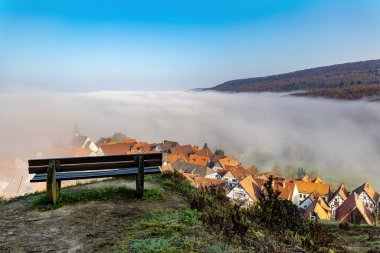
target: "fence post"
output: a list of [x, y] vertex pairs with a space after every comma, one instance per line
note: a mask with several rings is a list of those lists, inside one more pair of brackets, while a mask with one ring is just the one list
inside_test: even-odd
[[138, 171], [136, 179], [136, 183], [137, 197], [141, 198], [143, 197], [144, 187], [144, 155], [139, 154], [138, 159]]
[[59, 161], [54, 160], [50, 160], [52, 161], [49, 161], [49, 166], [47, 172], [47, 177], [46, 186], [48, 202], [51, 203], [56, 204], [59, 198], [60, 191], [61, 185], [60, 181], [57, 182], [56, 178], [56, 174], [57, 168], [59, 171]]

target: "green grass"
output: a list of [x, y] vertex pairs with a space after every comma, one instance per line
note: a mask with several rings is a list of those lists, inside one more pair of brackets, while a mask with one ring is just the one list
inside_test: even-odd
[[[374, 252], [380, 252], [380, 226], [373, 226], [365, 224], [357, 225], [351, 225], [349, 230], [344, 230], [339, 228], [339, 223], [335, 222], [326, 222], [322, 224], [331, 232], [336, 235], [341, 244], [346, 248], [352, 249], [347, 252], [366, 252], [371, 249], [376, 251]], [[371, 239], [369, 238], [369, 234], [376, 235]]]
[[[59, 200], [57, 204], [49, 204], [47, 198], [46, 194], [41, 194], [37, 195], [35, 199], [31, 203], [27, 208], [30, 209], [38, 208], [42, 210], [52, 210], [68, 204], [80, 202], [84, 202], [94, 200], [106, 200], [118, 198], [129, 199], [136, 198], [137, 194], [136, 190], [125, 187], [106, 187], [97, 189], [85, 190], [78, 193], [73, 193], [66, 191], [61, 192]], [[144, 189], [144, 195], [143, 200], [158, 200], [163, 199], [163, 192], [158, 189]]]
[[136, 221], [130, 221], [125, 224], [125, 236], [120, 247], [120, 252], [233, 252], [238, 246], [233, 247], [222, 242], [215, 236], [206, 231], [200, 220], [199, 214], [197, 211], [185, 206], [175, 209], [164, 209], [156, 210], [149, 214], [140, 218]]

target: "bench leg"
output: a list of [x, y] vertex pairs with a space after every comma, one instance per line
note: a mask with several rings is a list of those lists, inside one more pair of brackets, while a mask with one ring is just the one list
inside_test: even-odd
[[48, 170], [47, 171], [47, 179], [46, 184], [48, 202], [54, 204], [56, 204], [59, 198], [60, 190], [61, 186], [61, 182], [56, 180], [56, 170], [59, 165], [60, 164], [55, 161], [50, 161]]
[[143, 155], [139, 155], [138, 172], [138, 173], [136, 176], [136, 185], [137, 197], [141, 198], [143, 197], [144, 187], [144, 159]]

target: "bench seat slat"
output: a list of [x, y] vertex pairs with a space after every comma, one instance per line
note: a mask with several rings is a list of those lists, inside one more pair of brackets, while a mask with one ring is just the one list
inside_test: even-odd
[[[118, 162], [102, 162], [104, 163], [96, 162], [92, 163], [70, 164], [61, 164], [57, 171], [62, 172], [78, 171], [95, 170], [119, 169], [127, 168], [136, 167], [135, 161], [120, 161]], [[41, 173], [45, 173], [48, 169], [48, 165], [36, 165], [32, 166], [29, 166], [29, 174]], [[144, 167], [159, 166], [162, 164], [162, 159], [153, 159], [149, 160], [144, 160]]]
[[[98, 178], [111, 177], [116, 177], [128, 175], [137, 175], [138, 171], [137, 168], [130, 168], [126, 169], [122, 169], [102, 171], [98, 171], [76, 172], [56, 172], [56, 181], [74, 180], [83, 179]], [[40, 174], [36, 174], [29, 182], [46, 182], [47, 176], [45, 172]], [[156, 174], [161, 173], [161, 169], [158, 167], [147, 167], [143, 169], [145, 174]]]

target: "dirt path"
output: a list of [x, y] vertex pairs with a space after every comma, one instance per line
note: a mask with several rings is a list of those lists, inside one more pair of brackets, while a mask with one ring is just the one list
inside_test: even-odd
[[[31, 196], [12, 202], [0, 206], [0, 252], [88, 252], [97, 248], [102, 249], [101, 245], [111, 245], [119, 240], [124, 233], [125, 229], [123, 225], [127, 219], [133, 219], [145, 214], [155, 209], [163, 207], [177, 207], [184, 204], [184, 200], [179, 196], [175, 194], [165, 195], [165, 200], [153, 201], [145, 201], [134, 199], [122, 199], [106, 201], [93, 201], [64, 206], [56, 210], [43, 212], [38, 210], [26, 211], [27, 207], [35, 197]], [[69, 191], [80, 191], [84, 189], [103, 187], [108, 185], [117, 186], [125, 185], [131, 188], [135, 188], [135, 182], [118, 181], [107, 181], [84, 185], [75, 186], [64, 190]], [[146, 188], [160, 188], [160, 186], [148, 182], [144, 183]]]

